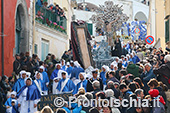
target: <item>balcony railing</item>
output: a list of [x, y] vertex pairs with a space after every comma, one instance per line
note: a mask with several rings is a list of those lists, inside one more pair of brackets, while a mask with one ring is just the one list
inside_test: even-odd
[[38, 21], [40, 23], [45, 25], [56, 30], [66, 34], [67, 32], [66, 33], [67, 25], [67, 19], [64, 17], [59, 16], [59, 15], [54, 12], [53, 12], [50, 10], [44, 7], [37, 5], [36, 6], [36, 19], [35, 17], [36, 21]]

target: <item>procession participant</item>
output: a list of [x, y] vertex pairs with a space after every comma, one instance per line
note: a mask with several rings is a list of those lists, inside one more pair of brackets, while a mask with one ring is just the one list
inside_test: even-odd
[[61, 63], [61, 69], [65, 71], [66, 71], [67, 68], [65, 64], [65, 60], [63, 58], [60, 63]]
[[67, 67], [66, 71], [68, 74], [69, 79], [71, 77], [71, 73], [73, 69], [73, 67], [69, 64], [71, 63], [67, 62]]
[[75, 61], [74, 63], [74, 67], [72, 71], [70, 79], [74, 82], [75, 85], [79, 83], [77, 82], [81, 82], [79, 80], [79, 74], [80, 72], [84, 72], [84, 69], [82, 68], [78, 62], [79, 61]]
[[80, 80], [81, 80], [76, 86], [74, 90], [73, 94], [76, 94], [79, 90], [79, 88], [83, 87], [85, 90], [86, 92], [86, 88], [88, 80], [86, 78], [86, 74], [81, 72], [79, 75]]
[[39, 68], [39, 72], [42, 74], [41, 79], [43, 82], [44, 86], [43, 91], [44, 95], [48, 95], [48, 90], [49, 80], [48, 75], [45, 71], [45, 70], [44, 66], [40, 66]]
[[102, 68], [102, 72], [100, 73], [100, 77], [102, 80], [104, 85], [106, 85], [106, 76], [105, 75], [107, 71], [107, 69], [106, 65], [103, 65]]
[[39, 101], [41, 97], [39, 90], [37, 89], [35, 85], [32, 85], [32, 79], [30, 78], [26, 78], [25, 80], [25, 84], [27, 84], [23, 87], [22, 88], [18, 93], [17, 95], [18, 101], [18, 107], [20, 107], [20, 113], [33, 113], [37, 111], [37, 104]]
[[98, 81], [100, 82], [100, 89], [103, 90], [103, 83], [101, 78], [97, 77], [98, 75], [98, 69], [94, 69], [92, 72], [93, 77], [89, 79], [87, 85], [87, 89], [86, 87], [87, 92], [90, 92], [94, 90], [92, 86], [93, 81], [97, 80]]
[[12, 103], [11, 105], [12, 101], [13, 100], [14, 100], [16, 96], [16, 92], [14, 91], [12, 92], [11, 93], [11, 97], [7, 99], [6, 103], [5, 101], [6, 111], [8, 113], [12, 113]]
[[41, 80], [42, 74], [37, 71], [35, 73], [35, 80], [33, 81], [33, 85], [35, 85], [38, 89], [41, 95], [43, 95], [47, 92], [44, 92], [45, 87], [44, 82], [45, 81]]
[[56, 69], [52, 72], [50, 79], [52, 80], [57, 77], [58, 77], [58, 71], [61, 70], [61, 63], [60, 65], [59, 63], [55, 65]]
[[59, 82], [56, 89], [57, 91], [57, 93], [72, 92], [75, 88], [75, 85], [72, 80], [71, 80], [67, 77], [67, 75], [68, 77], [67, 72], [63, 71], [61, 72], [62, 78]]
[[20, 77], [16, 82], [13, 87], [13, 91], [16, 91], [18, 93], [21, 88], [25, 85], [24, 79], [26, 78], [26, 71], [22, 70], [20, 73]]
[[29, 78], [31, 77], [31, 73], [30, 72], [26, 72], [26, 77]]
[[55, 66], [56, 68], [52, 73], [50, 79], [53, 80], [52, 90], [53, 94], [56, 94], [56, 88], [58, 84], [58, 83], [61, 79], [62, 78], [60, 74], [59, 75], [59, 71], [61, 71], [61, 64], [57, 63]]

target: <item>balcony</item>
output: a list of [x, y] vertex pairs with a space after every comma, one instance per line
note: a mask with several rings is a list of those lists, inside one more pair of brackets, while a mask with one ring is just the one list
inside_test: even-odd
[[64, 17], [62, 17], [58, 15], [54, 12], [53, 12], [50, 10], [44, 7], [37, 5], [36, 6], [36, 15], [35, 20], [41, 24], [42, 24], [48, 27], [61, 32], [65, 34], [67, 34], [67, 30], [66, 32], [67, 26], [67, 19]]

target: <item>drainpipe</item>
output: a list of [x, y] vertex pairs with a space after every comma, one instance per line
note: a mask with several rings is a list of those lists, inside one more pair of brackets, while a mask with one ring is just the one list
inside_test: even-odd
[[1, 63], [2, 67], [2, 75], [1, 76], [5, 75], [4, 74], [4, 16], [3, 18], [4, 14], [3, 9], [4, 11], [3, 6], [4, 2], [5, 1], [1, 0], [1, 52], [2, 50], [1, 55], [2, 65]]

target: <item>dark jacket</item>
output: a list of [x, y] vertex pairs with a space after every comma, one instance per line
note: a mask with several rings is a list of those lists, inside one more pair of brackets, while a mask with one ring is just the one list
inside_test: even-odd
[[19, 60], [15, 60], [13, 63], [13, 71], [16, 72], [14, 73], [18, 75], [21, 70], [21, 64]]
[[[94, 81], [92, 77], [90, 80], [89, 78], [86, 88], [87, 92], [90, 92], [94, 90], [92, 86], [93, 81]], [[101, 78], [97, 78], [97, 79], [100, 83], [100, 89], [103, 90], [103, 83]]]
[[111, 79], [111, 81], [120, 83], [120, 81], [115, 77], [113, 77], [108, 80], [110, 81]]
[[96, 93], [101, 92], [99, 91], [103, 91], [99, 89], [95, 89], [95, 90], [91, 92], [93, 96], [93, 99], [97, 98], [96, 97]]
[[[153, 71], [154, 74], [159, 76], [157, 77], [158, 81], [162, 81], [163, 83], [167, 85], [168, 89], [170, 89], [170, 82], [169, 84], [170, 80], [170, 62], [166, 62], [168, 63], [162, 65], [158, 68], [154, 68]], [[169, 79], [169, 83], [168, 81]]]

